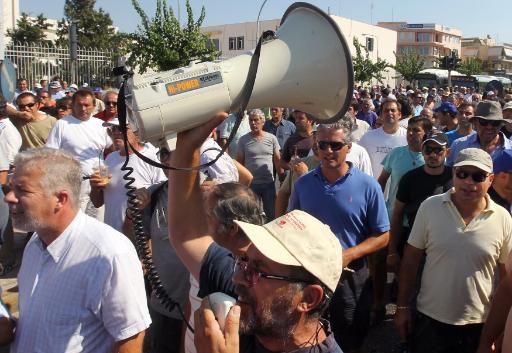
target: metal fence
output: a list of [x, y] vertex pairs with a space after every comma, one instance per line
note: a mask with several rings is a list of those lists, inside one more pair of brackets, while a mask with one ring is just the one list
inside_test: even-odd
[[50, 80], [56, 76], [70, 84], [75, 83], [80, 86], [87, 82], [91, 87], [100, 86], [104, 87], [113, 85], [112, 69], [115, 67], [115, 59], [113, 51], [104, 51], [96, 49], [78, 48], [78, 54], [77, 59], [74, 63], [70, 58], [69, 48], [50, 45], [16, 44], [10, 44], [6, 46], [5, 56], [10, 59], [17, 69], [17, 78], [23, 77], [27, 79], [31, 88], [43, 78]]

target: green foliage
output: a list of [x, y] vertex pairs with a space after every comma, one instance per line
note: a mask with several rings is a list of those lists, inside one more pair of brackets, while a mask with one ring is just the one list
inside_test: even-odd
[[354, 37], [353, 42], [356, 51], [356, 55], [352, 57], [354, 72], [354, 78], [356, 82], [359, 82], [364, 85], [365, 83], [371, 84], [372, 80], [376, 80], [382, 84], [384, 78], [383, 74], [388, 67], [392, 67], [387, 61], [377, 58], [377, 61], [374, 63], [369, 57], [369, 53], [366, 47], [358, 41], [358, 39]]
[[65, 0], [64, 11], [65, 18], [59, 21], [57, 33], [58, 37], [57, 44], [64, 46], [68, 46], [68, 38], [70, 23], [73, 21], [77, 23], [77, 39], [79, 46], [88, 48], [111, 49], [118, 45], [113, 41], [116, 37], [112, 21], [109, 14], [102, 9], [93, 9], [97, 0]]
[[457, 69], [457, 71], [467, 76], [475, 75], [477, 74], [481, 74], [483, 71], [483, 63], [480, 59], [476, 58], [468, 58], [466, 59], [460, 63], [460, 65]]
[[44, 31], [50, 27], [50, 25], [47, 21], [46, 17], [42, 14], [38, 15], [35, 19], [29, 18], [26, 13], [22, 13], [20, 18], [17, 21], [16, 28], [7, 30], [7, 36], [11, 38], [14, 43], [24, 43], [40, 44], [38, 45], [50, 43], [46, 38]]
[[130, 35], [127, 51], [130, 55], [127, 62], [131, 66], [139, 65], [139, 70], [142, 74], [149, 68], [160, 71], [186, 66], [193, 59], [198, 59], [204, 61], [210, 61], [216, 59], [221, 53], [209, 45], [209, 37], [199, 31], [205, 17], [205, 10], [203, 6], [198, 20], [194, 20], [192, 9], [188, 0], [186, 2], [187, 15], [188, 19], [186, 26], [182, 27], [172, 11], [166, 0], [157, 0], [155, 18], [149, 19], [137, 0], [132, 0], [133, 5], [141, 19], [141, 23], [138, 27], [136, 32]]
[[410, 83], [414, 80], [415, 76], [424, 68], [425, 60], [416, 53], [409, 51], [399, 55], [395, 53], [396, 63], [393, 67], [397, 73], [399, 73], [402, 78]]

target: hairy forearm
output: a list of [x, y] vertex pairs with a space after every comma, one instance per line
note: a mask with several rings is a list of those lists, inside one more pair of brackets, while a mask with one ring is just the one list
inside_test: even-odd
[[94, 207], [98, 208], [102, 206], [103, 206], [104, 203], [103, 190], [95, 187], [91, 187], [90, 198], [94, 206]]
[[392, 216], [390, 233], [389, 244], [388, 249], [389, 247], [389, 254], [396, 254], [398, 251], [398, 246], [401, 242], [403, 234], [403, 213], [394, 211]]
[[411, 246], [407, 244], [404, 254], [403, 260], [400, 267], [399, 278], [399, 286], [397, 298], [397, 306], [408, 306], [412, 293], [414, 287], [416, 283], [416, 276], [423, 252], [422, 251]]
[[353, 247], [347, 249], [343, 251], [343, 261], [345, 266], [349, 265], [353, 261], [362, 258], [383, 248], [387, 246], [389, 238], [389, 232], [385, 232], [380, 234], [370, 236], [365, 240], [359, 244]]

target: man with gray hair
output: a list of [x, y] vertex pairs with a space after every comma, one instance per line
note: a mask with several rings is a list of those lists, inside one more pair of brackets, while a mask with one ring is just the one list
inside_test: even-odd
[[374, 107], [372, 100], [368, 98], [369, 99], [364, 99], [363, 104], [362, 102], [361, 110], [356, 114], [356, 118], [363, 121], [367, 122], [373, 129], [374, 127], [378, 117], [376, 113], [373, 111]]
[[11, 182], [12, 190], [4, 197], [10, 208], [14, 227], [27, 232], [35, 232], [25, 248], [22, 265], [18, 275], [20, 315], [11, 352], [142, 352], [142, 342], [145, 330], [151, 323], [147, 307], [142, 270], [134, 247], [125, 236], [106, 225], [80, 212], [80, 194], [82, 171], [78, 162], [69, 154], [61, 150], [46, 148], [28, 150], [17, 155], [15, 161], [16, 169]]
[[329, 226], [338, 238], [343, 248], [343, 267], [348, 267], [353, 271], [344, 271], [341, 281], [342, 284], [335, 293], [330, 309], [331, 321], [337, 341], [345, 352], [358, 351], [366, 335], [369, 319], [369, 311], [371, 304], [371, 292], [369, 284], [369, 273], [366, 263], [366, 256], [387, 246], [390, 226], [383, 195], [379, 185], [374, 178], [353, 167], [353, 163], [346, 161], [347, 155], [351, 149], [350, 132], [345, 124], [336, 123], [327, 125], [319, 125], [317, 132], [317, 143], [320, 166], [297, 180], [290, 201], [289, 210], [300, 209], [312, 215]]
[[279, 143], [276, 137], [270, 133], [263, 131], [263, 127], [265, 120], [263, 112], [257, 108], [249, 112], [249, 124], [252, 131], [239, 139], [237, 161], [246, 167], [253, 175], [253, 179], [250, 187], [261, 199], [263, 203], [265, 213], [268, 221], [273, 220], [275, 213], [276, 190], [274, 181], [273, 170], [273, 164], [277, 167], [280, 165], [280, 148]]

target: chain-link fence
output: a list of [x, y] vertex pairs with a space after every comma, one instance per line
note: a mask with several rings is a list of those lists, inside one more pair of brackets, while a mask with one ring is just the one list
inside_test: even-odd
[[70, 58], [69, 48], [50, 45], [18, 44], [10, 44], [6, 46], [5, 56], [10, 59], [17, 69], [17, 78], [23, 77], [27, 79], [31, 88], [43, 78], [50, 80], [56, 76], [70, 84], [75, 83], [80, 86], [86, 83], [91, 87], [100, 86], [104, 87], [113, 85], [112, 69], [115, 67], [115, 56], [113, 51], [83, 48], [78, 48], [77, 55], [77, 59], [74, 63]]

